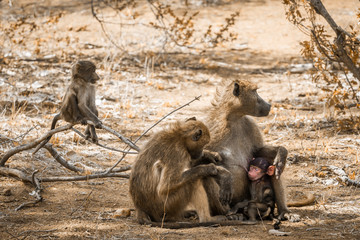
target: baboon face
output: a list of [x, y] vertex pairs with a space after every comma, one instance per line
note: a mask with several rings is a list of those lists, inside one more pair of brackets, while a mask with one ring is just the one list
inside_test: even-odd
[[242, 84], [239, 82], [234, 82], [233, 85], [233, 95], [238, 98], [240, 102], [240, 106], [241, 110], [244, 114], [258, 117], [267, 116], [269, 113], [271, 108], [271, 104], [270, 104], [265, 101], [258, 95], [256, 86], [249, 84], [251, 83]]
[[88, 61], [79, 61], [75, 63], [73, 67], [72, 72], [74, 78], [80, 78], [87, 82], [94, 84], [98, 80], [100, 79], [98, 75], [96, 73], [96, 67], [92, 62]]
[[201, 157], [202, 155], [203, 149], [206, 144], [209, 143], [210, 139], [210, 134], [208, 128], [201, 122], [194, 119], [196, 118], [191, 118], [186, 121], [183, 127], [183, 129], [185, 145], [188, 151], [192, 158], [193, 159], [197, 159]]

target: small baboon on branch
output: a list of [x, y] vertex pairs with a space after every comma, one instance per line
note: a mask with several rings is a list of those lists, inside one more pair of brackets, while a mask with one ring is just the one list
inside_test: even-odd
[[[100, 79], [96, 72], [96, 67], [91, 61], [77, 61], [72, 68], [72, 75], [71, 82], [64, 96], [60, 112], [52, 119], [51, 130], [55, 128], [57, 121], [62, 120], [74, 124], [80, 123], [87, 126], [85, 132], [86, 139], [91, 138], [93, 142], [97, 143], [98, 139], [96, 134], [95, 127], [101, 128], [101, 122], [98, 118], [98, 112], [95, 103], [95, 95], [96, 93], [94, 84]], [[51, 135], [37, 147], [34, 152], [35, 153], [47, 143], [51, 139]], [[86, 124], [88, 120], [93, 122], [95, 124], [93, 125]]]

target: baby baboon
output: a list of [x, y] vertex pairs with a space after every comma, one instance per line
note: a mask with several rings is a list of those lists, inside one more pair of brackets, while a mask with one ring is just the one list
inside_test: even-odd
[[[233, 181], [233, 195], [231, 203], [232, 206], [239, 202], [249, 198], [249, 181], [247, 175], [246, 169], [248, 169], [249, 160], [258, 157], [265, 157], [269, 159], [269, 163], [276, 166], [275, 175], [271, 177], [271, 181], [274, 192], [280, 219], [289, 211], [286, 205], [284, 193], [281, 181], [279, 177], [286, 163], [287, 151], [285, 148], [280, 146], [276, 147], [265, 145], [261, 131], [253, 119], [247, 115], [258, 117], [267, 116], [270, 111], [271, 105], [266, 102], [258, 95], [256, 86], [248, 81], [242, 81], [236, 80], [226, 84], [222, 88], [218, 90], [213, 103], [213, 108], [209, 114], [207, 123], [212, 137], [207, 149], [219, 153], [223, 160], [221, 164], [232, 173]], [[209, 197], [210, 205], [215, 205], [211, 202], [217, 202], [216, 197]], [[206, 186], [208, 190], [218, 186]]]
[[246, 200], [242, 202], [237, 203], [231, 210], [229, 214], [233, 214], [241, 210], [248, 216], [250, 221], [256, 221], [256, 217], [259, 215], [262, 220], [268, 217], [272, 218], [274, 213], [275, 203], [274, 194], [272, 189], [270, 176], [274, 175], [275, 166], [269, 164], [267, 160], [263, 158], [259, 157], [250, 161], [250, 165], [248, 175], [250, 182], [250, 189], [251, 199], [250, 201]]
[[[96, 71], [96, 67], [91, 61], [77, 61], [72, 68], [72, 75], [71, 82], [63, 99], [61, 109], [59, 114], [55, 115], [52, 122], [51, 129], [55, 128], [57, 121], [61, 119], [67, 122], [75, 124], [75, 123], [79, 123], [86, 125], [88, 120], [92, 121], [98, 129], [101, 127], [101, 122], [98, 118], [98, 112], [95, 103], [95, 84], [99, 78], [95, 71]], [[90, 138], [94, 142], [98, 141], [94, 125], [88, 125], [85, 131], [86, 139]], [[46, 144], [51, 138], [50, 136], [40, 144], [36, 149], [34, 153]]]
[[154, 222], [169, 221], [174, 221], [182, 219], [186, 210], [196, 210], [200, 223], [209, 222], [218, 222], [226, 219], [226, 216], [211, 216], [206, 192], [203, 185], [203, 179], [217, 176], [219, 172], [226, 171], [224, 168], [215, 166], [213, 163], [206, 164], [194, 164], [194, 162], [200, 163], [199, 158], [205, 157], [209, 157], [210, 151], [203, 155], [203, 147], [209, 142], [210, 138], [209, 130], [203, 123], [192, 118], [184, 122], [177, 122], [168, 129], [159, 132], [152, 137], [149, 141], [141, 150], [132, 169], [130, 179], [130, 193], [136, 209], [138, 222], [142, 224], [150, 224]]

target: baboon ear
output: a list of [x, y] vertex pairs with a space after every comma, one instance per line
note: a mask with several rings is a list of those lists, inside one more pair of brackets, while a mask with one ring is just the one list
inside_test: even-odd
[[192, 121], [196, 121], [196, 117], [193, 117], [186, 119], [185, 122]]
[[266, 174], [268, 174], [270, 176], [274, 175], [275, 170], [275, 166], [273, 165], [272, 165], [268, 167]]
[[198, 130], [193, 134], [192, 139], [193, 141], [197, 141], [201, 138], [202, 134], [202, 130], [200, 129]]
[[233, 95], [237, 97], [240, 95], [240, 89], [239, 84], [235, 82], [234, 84]]

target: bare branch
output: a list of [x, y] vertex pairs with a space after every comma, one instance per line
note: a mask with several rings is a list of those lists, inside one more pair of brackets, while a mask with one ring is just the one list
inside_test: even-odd
[[4, 166], [6, 162], [9, 158], [15, 154], [20, 152], [26, 150], [33, 148], [43, 141], [44, 140], [56, 133], [70, 129], [74, 125], [70, 124], [69, 124], [64, 126], [51, 130], [44, 135], [40, 138], [28, 144], [24, 144], [11, 149], [3, 155], [0, 162], [0, 166]]
[[336, 53], [337, 53], [339, 58], [348, 68], [354, 75], [359, 81], [360, 79], [360, 70], [354, 63], [344, 48], [345, 44], [345, 39], [344, 35], [350, 35], [344, 30], [339, 26], [338, 26], [334, 20], [330, 15], [326, 9], [321, 1], [322, 0], [308, 0], [317, 13], [323, 17], [328, 23], [336, 34], [337, 36], [335, 43], [337, 47]]
[[138, 154], [138, 152], [125, 151], [116, 149], [111, 147], [106, 146], [99, 143], [95, 143], [86, 139], [85, 135], [84, 135], [78, 130], [74, 128], [71, 128], [71, 130], [72, 130], [82, 137], [82, 138], [91, 143], [96, 144], [96, 145], [106, 149], [118, 152], [130, 154]]
[[116, 177], [125, 178], [129, 178], [129, 174], [123, 173], [100, 173], [98, 174], [94, 174], [82, 176], [73, 176], [55, 177], [44, 177], [40, 179], [43, 182], [48, 182], [67, 181], [81, 181], [100, 178]]
[[52, 144], [48, 144], [48, 143], [44, 146], [54, 158], [57, 162], [58, 162], [63, 166], [68, 169], [75, 172], [84, 172], [84, 170], [77, 167], [69, 163], [53, 148]]
[[27, 202], [22, 204], [15, 209], [15, 211], [17, 211], [21, 209], [26, 207], [33, 206], [38, 203], [42, 201], [43, 199], [41, 195], [41, 193], [42, 189], [38, 179], [35, 176], [35, 174], [39, 171], [37, 170], [33, 172], [32, 177], [32, 182], [35, 187], [36, 187], [35, 190], [29, 195], [35, 196], [36, 200], [34, 201]]
[[32, 178], [29, 176], [24, 172], [20, 170], [9, 168], [4, 167], [0, 167], [0, 175], [8, 177], [13, 177], [18, 179], [24, 182], [28, 183], [32, 183]]
[[153, 128], [166, 118], [170, 115], [179, 110], [185, 107], [190, 105], [193, 102], [197, 100], [200, 100], [201, 96], [201, 95], [198, 96], [194, 98], [194, 99], [183, 105], [175, 109], [174, 110], [167, 114], [159, 120], [149, 128], [136, 139], [135, 142], [136, 143], [147, 133]]
[[[109, 127], [105, 126], [106, 125], [101, 124], [101, 128], [113, 134], [119, 138], [124, 142], [130, 147], [138, 152], [140, 151], [140, 148], [137, 146], [130, 140], [126, 138], [119, 133]], [[95, 125], [90, 121], [86, 121], [90, 124]]]

